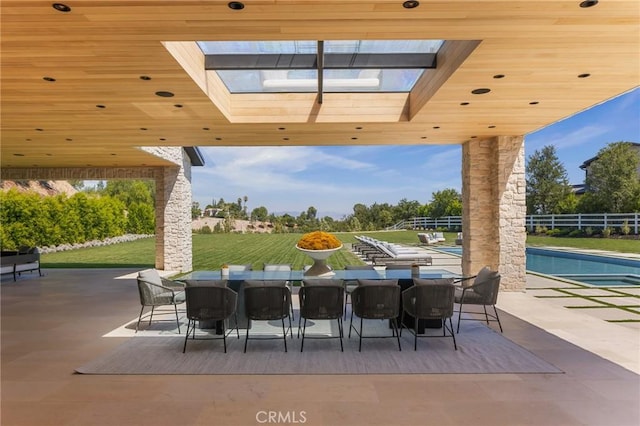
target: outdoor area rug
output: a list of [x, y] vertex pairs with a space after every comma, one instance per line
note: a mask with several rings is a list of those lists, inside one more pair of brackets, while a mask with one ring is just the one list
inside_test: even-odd
[[[340, 352], [339, 339], [305, 339], [304, 352], [300, 352], [301, 339], [295, 337], [287, 339], [288, 352], [284, 352], [283, 338], [272, 340], [249, 340], [247, 353], [243, 353], [245, 329], [240, 332], [240, 339], [233, 333], [227, 339], [227, 353], [224, 353], [222, 340], [189, 340], [186, 353], [182, 353], [184, 335], [143, 337], [133, 337], [109, 353], [76, 369], [79, 374], [129, 374], [133, 375], [192, 374], [324, 374], [410, 374], [469, 373], [484, 374], [507, 373], [562, 373], [562, 371], [479, 322], [468, 322], [457, 336], [458, 350], [454, 350], [452, 338], [418, 338], [418, 351], [413, 349], [413, 335], [404, 329], [401, 337], [402, 351], [398, 351], [396, 338], [375, 338], [363, 339], [362, 352], [358, 352], [358, 337], [352, 333], [351, 339], [347, 338], [349, 321], [345, 321], [344, 352]], [[391, 335], [390, 329], [378, 325], [377, 329], [365, 323], [365, 337], [368, 329], [377, 334]], [[441, 334], [442, 330], [426, 330], [431, 334]]]

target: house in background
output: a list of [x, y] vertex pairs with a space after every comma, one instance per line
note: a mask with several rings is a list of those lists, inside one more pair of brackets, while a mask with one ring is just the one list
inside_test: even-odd
[[[591, 169], [591, 166], [593, 162], [598, 160], [599, 156], [595, 156], [591, 158], [585, 161], [585, 162], [579, 167], [585, 171], [585, 181]], [[632, 149], [634, 149], [640, 156], [640, 143], [630, 142], [628, 142], [632, 145]], [[640, 176], [640, 163], [637, 170], [638, 174], [639, 178]]]

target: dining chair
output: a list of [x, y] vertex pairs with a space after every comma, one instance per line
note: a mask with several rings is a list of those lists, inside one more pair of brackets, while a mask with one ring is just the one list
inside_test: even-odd
[[[342, 339], [343, 337], [343, 325], [342, 320], [343, 310], [344, 284], [342, 280], [320, 279], [304, 280], [303, 281], [299, 291], [300, 309], [300, 314], [299, 318], [303, 318], [301, 352], [303, 351], [306, 334], [307, 319], [316, 320], [337, 320], [338, 326], [338, 337], [340, 340], [341, 351], [344, 351]], [[337, 338], [331, 335], [329, 336], [313, 336], [308, 338]], [[298, 328], [298, 333], [300, 333], [300, 324]]]
[[[291, 301], [291, 294], [288, 287], [283, 283], [279, 283], [258, 281], [246, 281], [244, 289], [245, 295], [245, 309], [247, 317], [252, 321], [264, 321], [281, 320], [282, 324], [283, 336], [285, 352], [287, 352], [287, 334], [292, 332], [290, 311]], [[245, 354], [250, 336], [249, 331], [251, 327], [249, 325], [246, 330], [246, 335], [244, 349]], [[284, 318], [289, 318], [289, 328], [285, 328]], [[252, 337], [252, 339], [274, 339], [274, 337]]]
[[[463, 320], [474, 320], [474, 318], [462, 318], [462, 313], [475, 314], [484, 314], [485, 320], [488, 326], [490, 321], [497, 322], [501, 333], [503, 331], [502, 327], [496, 306], [500, 285], [501, 275], [496, 271], [492, 271], [488, 267], [484, 267], [476, 276], [458, 279], [455, 283], [461, 283], [473, 279], [473, 284], [466, 286], [457, 286], [455, 292], [455, 303], [459, 303], [457, 333], [460, 331], [460, 322]], [[483, 306], [483, 313], [475, 311], [465, 311], [464, 307], [470, 305]], [[487, 305], [493, 308], [494, 313], [490, 314], [487, 310]]]
[[239, 340], [239, 333], [237, 315], [237, 293], [225, 286], [215, 285], [204, 285], [200, 284], [192, 287], [188, 285], [185, 289], [188, 324], [182, 353], [186, 352], [187, 343], [190, 333], [192, 334], [192, 340], [196, 338], [196, 324], [203, 322], [222, 322], [223, 326], [221, 332], [222, 337], [198, 337], [198, 339], [215, 340], [222, 339], [225, 353], [227, 352], [226, 338], [234, 329], [230, 328], [228, 333], [224, 324], [226, 320], [235, 315], [235, 329]]
[[[404, 326], [405, 314], [411, 315], [414, 319], [413, 324], [413, 329], [406, 327], [411, 331], [414, 336], [414, 350], [417, 350], [417, 341], [418, 337], [442, 337], [433, 334], [426, 334], [419, 336], [418, 324], [420, 319], [429, 320], [437, 320], [442, 323], [443, 337], [446, 337], [446, 332], [448, 331], [453, 340], [455, 350], [457, 350], [457, 346], [451, 318], [454, 312], [455, 287], [452, 278], [446, 279], [421, 279], [415, 278], [413, 286], [407, 289], [402, 292], [402, 304], [403, 308], [402, 317], [400, 325], [400, 336]], [[445, 323], [448, 318], [449, 326]]]
[[[345, 280], [345, 291], [344, 314], [344, 320], [347, 316], [347, 305], [351, 304], [350, 299], [350, 295], [353, 290], [357, 287], [357, 280]], [[374, 265], [345, 265], [345, 270], [375, 270]]]
[[[137, 282], [139, 293], [139, 297], [141, 308], [136, 326], [136, 333], [138, 332], [140, 323], [143, 318], [143, 312], [146, 307], [152, 307], [148, 315], [150, 325], [153, 319], [153, 315], [164, 315], [174, 313], [164, 311], [156, 312], [154, 308], [165, 306], [173, 306], [176, 318], [178, 332], [180, 335], [180, 323], [178, 315], [177, 305], [181, 304], [185, 302], [184, 286], [180, 285], [176, 282], [175, 286], [171, 287], [166, 286], [159, 278], [154, 282], [153, 277], [143, 274], [141, 278], [140, 274], [138, 275]], [[165, 320], [155, 320], [158, 321], [167, 321]]]
[[[263, 267], [263, 272], [292, 272], [292, 264], [270, 264], [266, 263]], [[293, 293], [293, 285], [290, 280], [286, 280], [286, 285], [289, 290], [292, 295]], [[295, 320], [294, 308], [291, 302], [291, 319]]]
[[[361, 351], [363, 338], [388, 337], [396, 337], [400, 352], [401, 346], [399, 336], [397, 318], [399, 314], [400, 296], [400, 288], [396, 280], [392, 279], [378, 280], [368, 280], [358, 279], [358, 285], [351, 294], [352, 310], [350, 323], [349, 338], [351, 337], [351, 329], [355, 330], [359, 337], [359, 351]], [[392, 336], [363, 336], [363, 319], [388, 319], [392, 327]], [[354, 314], [360, 318], [360, 327], [358, 331], [353, 325], [353, 316]]]

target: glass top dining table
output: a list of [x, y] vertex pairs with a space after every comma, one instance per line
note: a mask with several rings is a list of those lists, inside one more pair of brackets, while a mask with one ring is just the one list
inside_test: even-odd
[[372, 279], [376, 280], [387, 279], [403, 279], [420, 278], [425, 279], [448, 278], [459, 278], [461, 275], [442, 269], [421, 269], [419, 275], [412, 274], [411, 269], [380, 269], [378, 270], [334, 270], [332, 275], [316, 276], [305, 276], [303, 270], [283, 271], [265, 271], [261, 270], [249, 271], [230, 271], [228, 275], [222, 276], [221, 270], [199, 271], [193, 271], [179, 278], [181, 280], [213, 280], [226, 279], [232, 281], [259, 280], [277, 280], [300, 281], [306, 279], [316, 279], [320, 278], [349, 280], [364, 279]]

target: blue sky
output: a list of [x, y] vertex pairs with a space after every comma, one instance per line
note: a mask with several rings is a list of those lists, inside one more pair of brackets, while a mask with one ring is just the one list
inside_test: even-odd
[[[374, 202], [396, 204], [402, 199], [416, 200], [423, 204], [429, 202], [433, 192], [448, 188], [461, 189], [461, 147], [457, 145], [415, 145], [409, 146], [267, 147], [199, 147], [205, 159], [205, 166], [192, 168], [193, 199], [203, 207], [215, 200], [236, 201], [238, 197], [248, 196], [247, 211], [262, 206], [275, 213], [288, 212], [296, 216], [310, 206], [316, 207], [319, 217], [330, 215], [337, 219], [352, 213], [353, 204], [360, 203], [371, 206]], [[584, 172], [578, 167], [609, 143], [622, 140], [640, 142], [640, 89], [636, 89], [525, 136], [526, 158], [546, 145], [555, 145], [558, 158], [565, 165], [571, 184], [583, 183]]]

